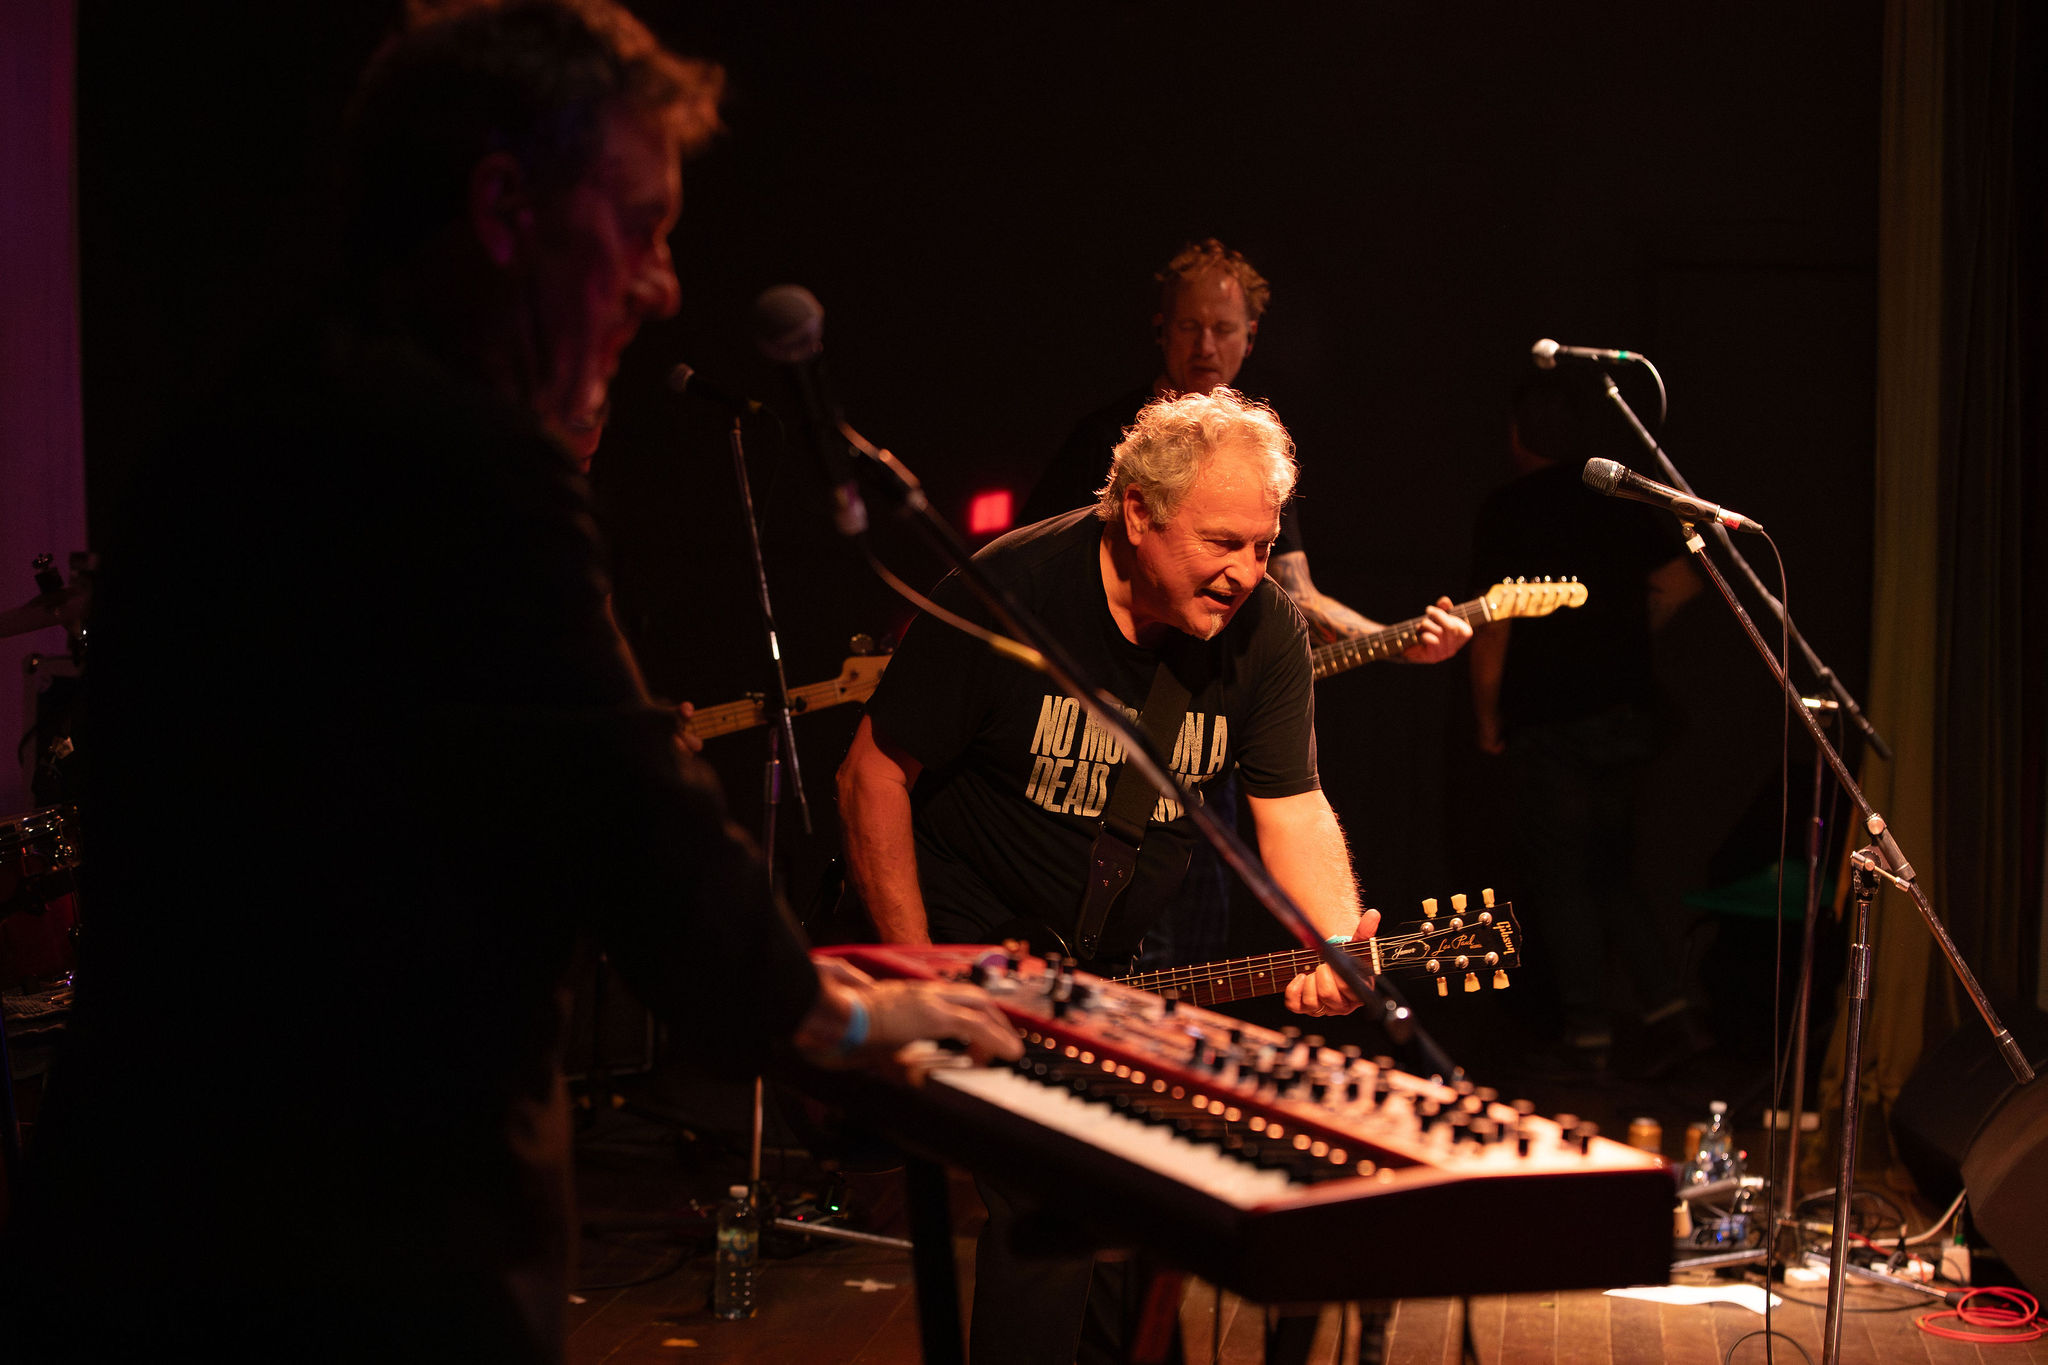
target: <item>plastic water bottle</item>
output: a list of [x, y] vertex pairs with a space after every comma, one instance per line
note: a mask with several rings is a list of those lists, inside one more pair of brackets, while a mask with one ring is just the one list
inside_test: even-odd
[[1741, 1171], [1734, 1149], [1725, 1101], [1716, 1100], [1710, 1104], [1710, 1119], [1699, 1140], [1698, 1148], [1686, 1165], [1684, 1175], [1686, 1183], [1697, 1185], [1728, 1179], [1739, 1178]]
[[748, 1185], [732, 1185], [729, 1190], [729, 1198], [718, 1206], [713, 1304], [714, 1315], [723, 1319], [744, 1319], [756, 1314], [755, 1287], [758, 1258], [758, 1225]]

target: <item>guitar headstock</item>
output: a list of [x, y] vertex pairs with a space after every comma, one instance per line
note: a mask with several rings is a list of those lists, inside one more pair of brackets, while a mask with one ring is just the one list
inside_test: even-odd
[[1521, 579], [1496, 583], [1486, 595], [1491, 620], [1499, 620], [1520, 617], [1541, 617], [1562, 608], [1575, 608], [1587, 601], [1587, 587], [1574, 578], [1553, 580], [1547, 578], [1539, 581]]
[[1462, 973], [1465, 992], [1482, 990], [1481, 972], [1491, 972], [1491, 984], [1496, 990], [1509, 987], [1508, 970], [1519, 967], [1519, 928], [1509, 902], [1497, 902], [1493, 888], [1484, 888], [1476, 908], [1462, 892], [1449, 898], [1448, 914], [1435, 897], [1423, 900], [1424, 918], [1377, 934], [1379, 964], [1384, 971], [1436, 976], [1439, 996], [1449, 994], [1448, 977]]
[[856, 655], [845, 658], [841, 672], [834, 685], [837, 701], [847, 703], [864, 701], [874, 693], [892, 657], [887, 654]]

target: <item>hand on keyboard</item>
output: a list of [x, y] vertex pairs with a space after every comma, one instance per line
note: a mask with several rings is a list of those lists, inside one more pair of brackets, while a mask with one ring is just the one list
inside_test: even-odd
[[[895, 1056], [909, 1044], [931, 1040], [955, 1046], [976, 1064], [995, 1058], [1012, 1061], [1022, 1053], [1015, 1028], [981, 988], [962, 982], [895, 980], [877, 982], [839, 958], [815, 957], [824, 989], [850, 991], [868, 1011], [868, 1036], [847, 1058], [852, 1064], [901, 1072], [907, 1069]], [[921, 1068], [908, 1067], [909, 1078], [915, 1080]]]

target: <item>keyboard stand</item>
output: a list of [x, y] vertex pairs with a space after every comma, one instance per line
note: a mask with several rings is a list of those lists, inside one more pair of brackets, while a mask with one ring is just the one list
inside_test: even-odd
[[942, 1164], [906, 1152], [905, 1175], [912, 1246], [912, 1260], [922, 1354], [925, 1365], [965, 1365], [965, 1342], [960, 1309], [960, 1294], [954, 1256], [947, 1171]]

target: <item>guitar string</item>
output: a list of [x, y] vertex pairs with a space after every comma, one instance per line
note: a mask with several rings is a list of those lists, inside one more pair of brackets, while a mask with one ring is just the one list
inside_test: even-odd
[[[1287, 965], [1290, 976], [1313, 966], [1320, 956], [1311, 950], [1294, 950], [1257, 957], [1251, 957], [1205, 966], [1174, 968], [1119, 979], [1119, 983], [1156, 992], [1163, 988], [1198, 990], [1206, 987], [1210, 998], [1193, 1000], [1197, 1004], [1228, 1002], [1245, 997], [1235, 992], [1240, 980], [1252, 995], [1263, 993], [1257, 984], [1259, 977], [1275, 975], [1274, 966]], [[1383, 948], [1392, 948], [1436, 937], [1442, 930], [1383, 936], [1344, 947], [1352, 957], [1368, 957], [1375, 941]], [[1218, 994], [1226, 985], [1233, 992], [1227, 996]]]
[[[1191, 989], [1208, 983], [1233, 982], [1241, 978], [1249, 985], [1258, 975], [1270, 974], [1276, 965], [1285, 964], [1294, 968], [1305, 968], [1320, 958], [1313, 950], [1301, 949], [1216, 963], [1211, 967], [1172, 968], [1120, 979], [1120, 983], [1157, 992], [1162, 987]], [[1443, 931], [1377, 936], [1354, 945], [1344, 945], [1346, 953], [1354, 957], [1369, 957], [1372, 943], [1390, 948], [1431, 938]]]
[[[1317, 648], [1313, 656], [1316, 668], [1341, 661], [1345, 667], [1371, 661], [1413, 642], [1403, 636], [1412, 637], [1427, 619], [1418, 616], [1367, 635]], [[1491, 598], [1479, 598], [1470, 603], [1458, 604], [1448, 610], [1468, 622], [1488, 611]], [[1550, 611], [1570, 604], [1565, 601], [1570, 593], [1558, 594], [1558, 601], [1549, 604]], [[1548, 613], [1532, 613], [1525, 610], [1512, 610], [1510, 616]], [[1568, 585], [1561, 583], [1540, 585], [1548, 588]], [[1539, 585], [1511, 585], [1520, 588], [1531, 588]]]

